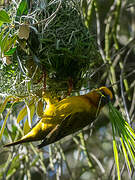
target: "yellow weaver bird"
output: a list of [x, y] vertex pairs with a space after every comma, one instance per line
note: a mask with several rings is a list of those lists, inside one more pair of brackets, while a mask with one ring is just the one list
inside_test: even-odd
[[93, 90], [87, 94], [78, 96], [74, 96], [66, 98], [56, 103], [52, 104], [51, 104], [49, 100], [48, 100], [46, 108], [43, 116], [41, 120], [33, 127], [29, 133], [24, 136], [19, 140], [15, 142], [4, 145], [4, 147], [6, 147], [23, 143], [28, 142], [43, 140], [41, 144], [37, 146], [39, 148], [55, 142], [68, 135], [78, 131], [79, 130], [92, 123], [96, 118], [100, 111], [102, 107], [110, 101], [113, 97], [112, 92], [106, 87], [101, 87], [101, 88]]

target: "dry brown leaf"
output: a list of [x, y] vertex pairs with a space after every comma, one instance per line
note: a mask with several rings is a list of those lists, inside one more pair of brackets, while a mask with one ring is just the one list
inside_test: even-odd
[[21, 24], [19, 30], [18, 37], [21, 39], [26, 39], [27, 40], [29, 38], [30, 28], [28, 24]]

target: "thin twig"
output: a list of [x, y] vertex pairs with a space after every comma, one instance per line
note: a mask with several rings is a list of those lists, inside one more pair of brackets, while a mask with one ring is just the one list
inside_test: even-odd
[[122, 67], [121, 71], [120, 78], [121, 94], [124, 106], [125, 111], [127, 118], [128, 123], [131, 124], [131, 121], [127, 107], [127, 106], [124, 94], [123, 80], [123, 74], [125, 65], [128, 57], [132, 49], [133, 48], [130, 48], [124, 59], [123, 69]]
[[49, 17], [38, 22], [33, 24], [33, 26], [35, 26], [39, 24], [46, 23], [46, 22], [51, 20], [51, 19], [55, 17], [60, 8], [61, 4], [61, 0], [59, 0], [59, 4], [55, 12], [50, 15], [52, 16], [49, 16]]
[[69, 173], [70, 179], [73, 180], [72, 171], [71, 171], [68, 163], [65, 155], [62, 148], [61, 144], [59, 142], [59, 149], [62, 157], [66, 165], [67, 169]]
[[100, 28], [100, 20], [97, 6], [97, 2], [95, 1], [94, 3], [96, 15], [96, 21], [97, 29], [96, 27], [97, 33], [97, 42], [99, 49], [101, 55], [105, 65], [105, 63], [106, 63], [104, 51], [102, 47], [101, 42], [100, 33], [101, 35]]

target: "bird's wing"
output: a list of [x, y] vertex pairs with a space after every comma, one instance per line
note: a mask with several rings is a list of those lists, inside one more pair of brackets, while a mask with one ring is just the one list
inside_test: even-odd
[[61, 123], [56, 125], [45, 138], [42, 142], [42, 143], [38, 145], [38, 147], [39, 149], [45, 146], [55, 142], [62, 138], [63, 137], [67, 135], [68, 129], [66, 129], [66, 125], [69, 119], [70, 117], [71, 119], [71, 115], [68, 116], [64, 119], [63, 120]]

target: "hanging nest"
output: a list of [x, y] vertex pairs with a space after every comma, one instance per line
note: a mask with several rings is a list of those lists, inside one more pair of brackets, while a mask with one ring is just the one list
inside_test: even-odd
[[[56, 90], [67, 89], [67, 85], [69, 81], [72, 81], [74, 89], [79, 89], [82, 87], [87, 73], [91, 71], [91, 66], [97, 63], [100, 58], [95, 41], [94, 37], [90, 33], [84, 24], [81, 14], [78, 8], [70, 1], [63, 1], [59, 10], [56, 16], [50, 24], [46, 28], [44, 32], [43, 37], [41, 40], [42, 44], [42, 48], [39, 55], [39, 58], [47, 74], [47, 85], [48, 89]], [[50, 13], [55, 7], [50, 6], [47, 10]]]
[[[93, 72], [93, 67], [98, 66], [100, 63], [101, 58], [97, 48], [96, 41], [93, 35], [89, 31], [84, 24], [79, 4], [75, 1], [67, 0], [69, 1], [64, 0], [61, 4], [57, 12], [56, 11], [56, 16], [51, 19], [50, 23], [41, 24], [37, 26], [37, 32], [35, 31], [35, 27], [30, 29], [29, 39], [25, 41], [28, 46], [29, 52], [26, 49], [25, 52], [18, 48], [18, 53], [22, 64], [27, 71], [27, 75], [31, 81], [31, 85], [30, 87], [32, 92], [36, 91], [43, 88], [43, 73], [47, 74], [46, 75], [46, 89], [56, 94], [59, 92], [63, 93], [67, 92], [69, 88], [79, 91], [82, 86], [87, 86], [87, 75]], [[50, 4], [46, 8], [36, 15], [36, 20], [40, 21], [51, 16], [55, 12], [58, 7], [59, 0]], [[20, 93], [25, 89], [26, 84], [22, 83], [18, 85]], [[18, 40], [19, 44], [23, 43]], [[22, 84], [23, 88], [20, 88]]]

